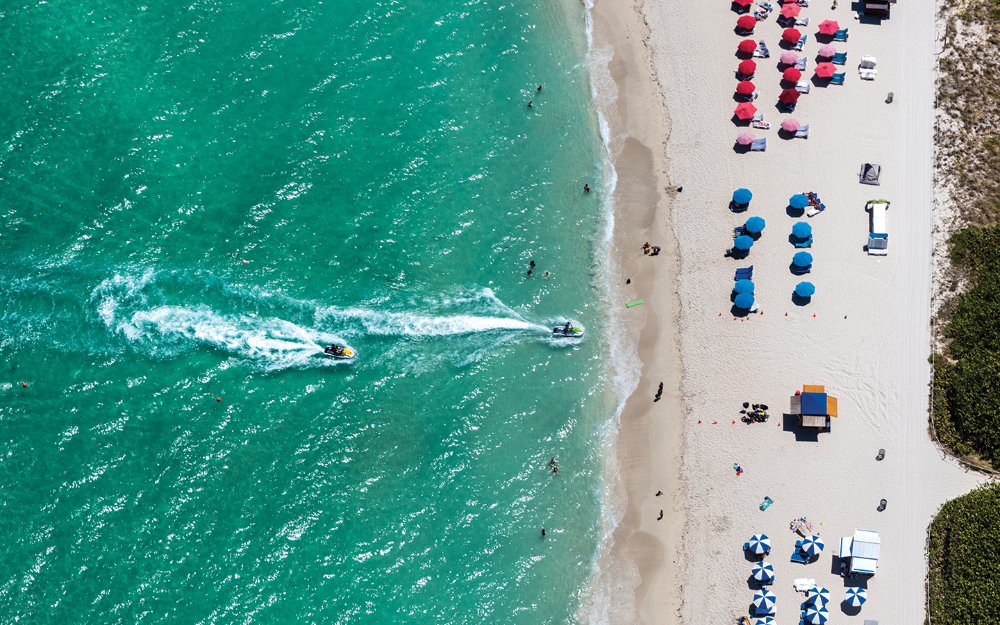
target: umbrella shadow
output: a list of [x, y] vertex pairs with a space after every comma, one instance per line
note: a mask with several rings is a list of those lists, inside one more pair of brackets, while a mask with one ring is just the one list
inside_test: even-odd
[[779, 113], [794, 113], [797, 103], [786, 104], [779, 101], [775, 106]]
[[791, 299], [794, 305], [801, 307], [808, 305], [811, 301], [811, 296], [807, 297], [801, 296], [793, 292]]
[[783, 431], [793, 433], [794, 437], [797, 442], [818, 442], [818, 437], [820, 430], [816, 428], [808, 428], [801, 425], [798, 415], [787, 414], [783, 414], [783, 420], [782, 427]]
[[845, 601], [841, 602], [841, 611], [846, 615], [851, 616], [855, 616], [859, 614], [861, 610], [861, 606], [852, 606], [848, 604], [845, 599]]
[[815, 73], [811, 79], [811, 83], [818, 88], [827, 88], [830, 84], [832, 79], [819, 77]]
[[[730, 201], [729, 206], [730, 211], [734, 213], [738, 213], [745, 212], [749, 207], [749, 203], [745, 204], [739, 204], [734, 201]], [[740, 146], [745, 147], [749, 150], [749, 146]]]
[[754, 34], [754, 30], [747, 30], [736, 26], [733, 30], [735, 34], [744, 37], [748, 37]]
[[803, 241], [807, 241], [808, 237], [805, 239], [801, 239], [797, 237], [792, 233], [790, 233], [787, 238], [787, 241], [798, 249], [804, 249], [811, 248], [811, 244], [800, 247], [799, 246]]
[[817, 32], [815, 38], [817, 43], [824, 44], [831, 44], [833, 41], [833, 35], [828, 35]]
[[725, 256], [733, 259], [740, 260], [747, 258], [749, 255], [750, 250], [739, 250], [734, 247], [726, 251]]
[[731, 308], [731, 312], [732, 316], [737, 317], [746, 317], [750, 315], [750, 310], [737, 307], [735, 304]]
[[736, 2], [732, 2], [731, 9], [734, 13], [742, 15], [750, 12], [751, 7], [750, 5], [742, 6]]
[[796, 135], [796, 132], [787, 131], [783, 129], [779, 129], [777, 135], [778, 133], [779, 138], [786, 140], [794, 139]]
[[789, 205], [786, 208], [786, 214], [791, 217], [796, 218], [801, 217], [805, 214], [805, 209], [799, 209]]
[[733, 147], [733, 151], [738, 154], [746, 153], [750, 151], [750, 145], [743, 145], [736, 142]]
[[806, 274], [811, 273], [811, 266], [807, 267], [797, 267], [794, 263], [790, 263], [789, 267], [790, 271], [794, 275], [800, 276]]
[[744, 120], [733, 114], [731, 120], [736, 126], [743, 127], [749, 127], [750, 119]]
[[792, 51], [797, 44], [788, 42], [783, 39], [779, 40], [779, 47], [785, 50]]

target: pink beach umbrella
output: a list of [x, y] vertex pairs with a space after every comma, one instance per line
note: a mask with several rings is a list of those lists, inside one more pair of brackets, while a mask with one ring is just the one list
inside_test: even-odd
[[801, 36], [800, 31], [794, 28], [788, 28], [783, 31], [782, 36], [782, 40], [790, 44], [795, 44], [800, 40]]
[[735, 141], [740, 145], [749, 145], [756, 139], [755, 135], [749, 132], [739, 133]]
[[783, 131], [789, 132], [793, 132], [797, 131], [800, 127], [800, 123], [794, 118], [789, 117], [784, 119], [781, 123], [781, 127]]
[[786, 51], [781, 54], [779, 58], [779, 63], [787, 65], [793, 65], [798, 61], [798, 57], [795, 53], [790, 51]]
[[818, 53], [818, 57], [829, 58], [833, 57], [837, 50], [831, 45], [827, 44], [820, 47]]
[[825, 20], [819, 24], [818, 28], [818, 32], [822, 35], [832, 36], [837, 31], [841, 29], [837, 21], [831, 20]]
[[818, 77], [823, 78], [831, 78], [834, 73], [836, 73], [836, 67], [833, 63], [826, 62], [817, 64], [815, 69], [815, 73]]
[[783, 80], [790, 82], [797, 82], [800, 80], [802, 75], [800, 70], [799, 70], [794, 67], [787, 67], [783, 72], [782, 76]]
[[781, 9], [780, 14], [785, 18], [794, 18], [799, 16], [801, 9], [798, 5], [794, 4], [785, 4]]

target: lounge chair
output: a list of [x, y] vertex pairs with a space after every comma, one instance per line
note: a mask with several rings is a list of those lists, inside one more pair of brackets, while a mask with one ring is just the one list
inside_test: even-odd
[[765, 42], [759, 40], [757, 47], [753, 53], [753, 57], [764, 58], [769, 58], [770, 55], [769, 50]]
[[752, 279], [754, 267], [752, 264], [751, 266], [744, 268], [736, 268], [735, 274], [734, 281], [742, 279]]
[[870, 56], [863, 56], [860, 64], [859, 65], [859, 73], [861, 78], [867, 80], [874, 80], [877, 74], [877, 70], [876, 67], [877, 61], [876, 57]]
[[770, 129], [770, 123], [764, 121], [764, 113], [761, 112], [754, 115], [750, 123], [751, 127], [764, 130]]
[[799, 26], [808, 26], [809, 22], [809, 18], [807, 17], [799, 17], [794, 20], [794, 25]]
[[750, 151], [766, 151], [767, 143], [767, 139], [765, 136], [764, 138], [754, 139], [750, 146]]
[[762, 2], [758, 2], [758, 5], [761, 9], [769, 12], [773, 10], [773, 6], [770, 2], [764, 1]]
[[845, 65], [847, 61], [847, 52], [836, 52], [831, 59], [831, 63], [838, 65]]
[[795, 138], [808, 138], [809, 134], [809, 126], [810, 125], [806, 124], [801, 126], [795, 133]]
[[795, 248], [811, 248], [813, 241], [813, 236], [811, 235], [807, 239], [800, 241], [796, 241], [792, 243]]
[[833, 41], [842, 42], [846, 42], [848, 39], [848, 28], [844, 28], [835, 32], [833, 36]]
[[832, 75], [829, 84], [834, 85], [844, 85], [846, 75], [845, 71], [840, 73], [836, 73]]
[[764, 500], [759, 504], [759, 508], [761, 511], [765, 511], [773, 504], [773, 500], [769, 496], [765, 496]]
[[820, 203], [819, 205], [813, 206], [807, 211], [806, 216], [809, 217], [813, 217], [821, 213], [826, 209], [825, 204]]
[[811, 83], [806, 80], [802, 80], [797, 83], [795, 88], [797, 92], [802, 93], [810, 93], [811, 87]]
[[791, 48], [797, 51], [801, 51], [808, 38], [808, 35], [802, 35], [798, 42]]
[[806, 71], [807, 61], [806, 57], [800, 57], [793, 66], [801, 71]]
[[797, 548], [790, 557], [790, 561], [803, 564], [808, 564], [808, 559], [801, 555], [800, 551]]

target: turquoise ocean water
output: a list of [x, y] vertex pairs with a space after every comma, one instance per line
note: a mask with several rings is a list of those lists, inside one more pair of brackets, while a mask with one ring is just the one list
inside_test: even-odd
[[[3, 96], [0, 105], [0, 350], [5, 370], [0, 379], [0, 623], [570, 623], [584, 596], [601, 532], [601, 436], [616, 406], [607, 369], [601, 258], [603, 157], [585, 64], [584, 9], [576, 2], [271, 1], [195, 0], [184, 4], [13, 0], [0, 8]], [[588, 327], [588, 337], [576, 345], [551, 339], [548, 328], [568, 315]], [[358, 361], [344, 365], [319, 357], [323, 345], [337, 339], [358, 349]], [[547, 470], [550, 456], [558, 457], [559, 475]]]

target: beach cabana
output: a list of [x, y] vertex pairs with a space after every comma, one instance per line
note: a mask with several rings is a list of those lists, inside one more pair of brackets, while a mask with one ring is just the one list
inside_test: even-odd
[[862, 606], [867, 600], [867, 593], [865, 589], [861, 587], [851, 587], [846, 590], [844, 602], [848, 606], [857, 608]]
[[745, 102], [738, 104], [734, 110], [734, 115], [741, 120], [747, 120], [753, 118], [757, 111], [757, 108], [751, 103]]
[[797, 284], [794, 290], [795, 295], [802, 298], [811, 298], [815, 293], [815, 287], [812, 282], [804, 281]]
[[761, 561], [754, 564], [752, 571], [753, 579], [762, 584], [770, 584], [774, 582], [774, 572], [773, 565], [765, 561]]
[[738, 73], [743, 76], [750, 77], [755, 73], [756, 69], [756, 63], [752, 60], [748, 59], [740, 62], [738, 66]]
[[746, 279], [741, 279], [734, 282], [733, 291], [738, 294], [747, 293], [754, 294], [755, 286], [752, 280]]
[[737, 25], [737, 29], [744, 32], [752, 33], [757, 23], [757, 21], [755, 17], [751, 15], [744, 15], [739, 18], [736, 23]]
[[752, 235], [759, 235], [766, 226], [766, 222], [762, 217], [756, 216], [752, 216], [745, 222], [744, 230]]
[[833, 46], [829, 44], [825, 44], [819, 48], [818, 52], [818, 56], [824, 58], [832, 58], [836, 54], [836, 50]]
[[878, 532], [872, 530], [856, 529], [854, 537], [845, 537], [841, 539], [839, 556], [842, 562], [848, 563], [847, 570], [852, 574], [874, 575], [877, 570], [880, 553], [880, 547], [881, 541]]
[[826, 429], [830, 428], [830, 417], [838, 417], [838, 405], [837, 398], [827, 394], [824, 385], [804, 385], [802, 391], [798, 391], [790, 399], [790, 414], [799, 416], [802, 427]]
[[736, 139], [736, 143], [743, 146], [747, 146], [751, 145], [756, 137], [753, 133], [748, 132], [744, 132], [737, 135]]
[[770, 552], [771, 547], [769, 537], [765, 534], [754, 534], [743, 546], [744, 550], [757, 555], [764, 555]]
[[825, 606], [830, 602], [830, 593], [828, 589], [824, 587], [815, 587], [807, 591], [807, 600], [813, 604]]
[[802, 36], [799, 30], [792, 28], [788, 28], [783, 31], [781, 38], [783, 41], [789, 44], [797, 44]]
[[753, 238], [747, 235], [739, 235], [734, 241], [734, 249], [741, 251], [748, 251], [752, 247], [754, 242]]
[[743, 293], [736, 295], [733, 302], [735, 307], [742, 310], [752, 310], [754, 306], [755, 300], [754, 296], [749, 293]]
[[733, 203], [740, 206], [744, 206], [749, 204], [753, 196], [751, 191], [746, 188], [739, 188], [733, 192], [732, 199]]
[[795, 89], [784, 89], [779, 95], [778, 101], [784, 104], [792, 104], [796, 103], [800, 96], [800, 93]]
[[802, 75], [801, 71], [794, 67], [788, 67], [782, 71], [782, 78], [784, 81], [797, 83], [801, 79]]
[[836, 71], [836, 66], [832, 63], [828, 62], [818, 63], [814, 71], [816, 75], [821, 78], [827, 79], [831, 77]]
[[829, 616], [829, 612], [827, 608], [818, 606], [814, 604], [809, 606], [808, 606], [803, 614], [803, 620], [810, 625], [824, 625], [827, 623]]
[[752, 603], [755, 611], [755, 615], [759, 616], [764, 615], [771, 615], [775, 613], [776, 595], [768, 589], [762, 589], [755, 592]]
[[819, 34], [826, 36], [833, 36], [840, 28], [839, 23], [833, 20], [825, 20], [818, 25], [818, 30]]
[[739, 94], [745, 96], [751, 96], [755, 93], [756, 89], [755, 85], [750, 81], [740, 81], [737, 85], [735, 90]]
[[738, 44], [737, 48], [740, 53], [747, 54], [751, 54], [755, 51], [757, 47], [757, 43], [752, 39], [744, 39]]
[[789, 206], [794, 209], [799, 210], [804, 210], [809, 203], [808, 197], [804, 194], [796, 194], [790, 197], [789, 202]]

